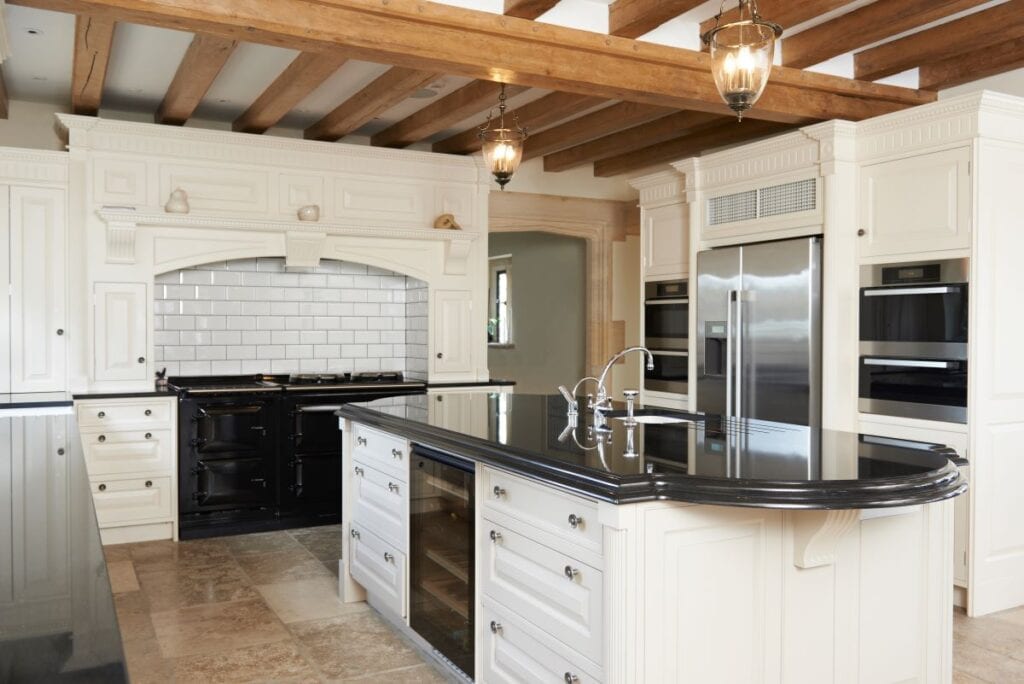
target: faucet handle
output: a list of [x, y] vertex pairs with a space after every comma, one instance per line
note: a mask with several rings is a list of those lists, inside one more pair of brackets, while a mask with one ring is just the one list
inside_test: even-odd
[[627, 389], [623, 391], [623, 396], [628, 400], [634, 400], [639, 394], [639, 390], [633, 389]]

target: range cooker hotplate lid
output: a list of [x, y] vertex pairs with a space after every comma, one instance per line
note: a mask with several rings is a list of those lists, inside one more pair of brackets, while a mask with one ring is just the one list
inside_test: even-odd
[[311, 385], [336, 384], [348, 382], [351, 378], [351, 373], [344, 372], [342, 373], [304, 373], [292, 374], [288, 376], [287, 383], [294, 385]]
[[232, 388], [275, 388], [279, 385], [260, 374], [254, 375], [222, 375], [200, 376], [175, 376], [168, 379], [168, 384], [172, 387], [179, 389], [209, 389]]

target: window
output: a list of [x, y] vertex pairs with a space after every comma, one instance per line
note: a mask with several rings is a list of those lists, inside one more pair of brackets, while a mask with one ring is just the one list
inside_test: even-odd
[[508, 346], [512, 344], [511, 299], [510, 279], [511, 259], [507, 256], [490, 258], [490, 278], [489, 297], [490, 301], [488, 327], [488, 342], [492, 345]]

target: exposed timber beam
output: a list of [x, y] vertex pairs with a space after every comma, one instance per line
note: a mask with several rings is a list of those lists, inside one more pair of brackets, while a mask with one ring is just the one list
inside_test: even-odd
[[[766, 19], [780, 24], [785, 30], [826, 13], [849, 4], [855, 0], [759, 0], [758, 5], [760, 15]], [[735, 7], [723, 13], [720, 20], [722, 24], [738, 20], [739, 16]], [[701, 23], [700, 29], [701, 35], [715, 26], [716, 21], [713, 17]], [[787, 38], [784, 32], [783, 39]]]
[[[515, 110], [506, 113], [506, 121], [517, 117], [522, 125], [529, 130], [547, 127], [569, 117], [596, 106], [602, 102], [601, 98], [587, 97], [569, 93], [556, 93], [546, 95]], [[434, 152], [458, 154], [468, 154], [481, 149], [481, 142], [478, 137], [479, 128], [473, 127], [433, 144], [432, 148]]]
[[360, 91], [348, 99], [323, 118], [305, 130], [304, 137], [309, 140], [334, 141], [354, 131], [384, 111], [409, 97], [411, 93], [437, 78], [439, 73], [396, 67], [388, 70]]
[[[569, 92], [606, 99], [618, 99], [681, 109], [728, 114], [711, 78], [709, 57], [702, 53], [418, 0], [390, 0], [386, 3], [361, 0], [216, 0], [11, 0], [19, 4], [72, 13], [104, 14], [118, 20], [172, 28], [201, 30], [247, 41], [306, 51], [343, 51], [350, 57], [409, 68]], [[773, 70], [771, 82], [748, 118], [793, 122], [835, 118], [858, 120], [934, 100], [934, 94], [780, 67]]]
[[929, 63], [946, 59], [975, 50], [980, 46], [992, 44], [994, 35], [1003, 42], [1024, 36], [1024, 0], [1010, 0], [1004, 3], [966, 16], [857, 53], [854, 57], [854, 68], [857, 79], [874, 80]]
[[628, 153], [599, 160], [594, 165], [594, 175], [600, 177], [612, 177], [658, 164], [672, 162], [696, 155], [708, 149], [745, 142], [785, 130], [787, 126], [771, 122], [746, 120], [740, 123], [733, 120], [712, 128]]
[[[410, 115], [371, 137], [371, 144], [376, 146], [391, 147], [404, 147], [428, 137], [495, 105], [500, 92], [501, 83], [477, 80], [466, 85]], [[527, 89], [521, 86], [506, 86], [506, 95], [512, 97]]]
[[182, 60], [162, 102], [155, 115], [156, 122], [161, 124], [182, 125], [190, 118], [237, 45], [237, 41], [217, 35], [197, 33], [194, 37]]
[[1024, 68], [1024, 38], [1019, 38], [994, 45], [985, 45], [973, 51], [935, 62], [921, 65], [919, 72], [920, 88], [928, 90], [940, 90], [1019, 68]]
[[86, 15], [76, 16], [74, 51], [72, 71], [71, 105], [73, 114], [96, 115], [100, 107], [103, 89], [111, 52], [112, 41], [116, 23], [108, 17], [99, 18]]
[[901, 0], [897, 2], [875, 2], [850, 12], [839, 17], [791, 36], [782, 38], [782, 63], [787, 66], [802, 68], [818, 64], [833, 57], [882, 40], [979, 5], [988, 0]]
[[609, 34], [629, 38], [636, 38], [649, 32], [664, 23], [702, 4], [705, 0], [615, 0], [609, 7]]
[[[563, 171], [602, 159], [628, 153], [726, 123], [722, 116], [701, 112], [677, 112], [648, 123], [615, 133], [548, 155], [544, 156], [544, 170], [551, 172]], [[733, 119], [728, 119], [732, 123], [738, 123]]]
[[528, 137], [524, 145], [523, 159], [540, 156], [604, 136], [612, 132], [639, 125], [669, 114], [671, 110], [662, 107], [626, 102], [621, 102], [582, 116], [565, 123], [551, 127], [535, 135]]
[[336, 53], [325, 54], [304, 52], [299, 54], [253, 103], [247, 110], [232, 123], [232, 129], [239, 132], [254, 133], [262, 133], [275, 125], [300, 102], [342, 66], [347, 59]]
[[535, 19], [554, 7], [560, 0], [505, 0], [503, 15], [526, 19]]

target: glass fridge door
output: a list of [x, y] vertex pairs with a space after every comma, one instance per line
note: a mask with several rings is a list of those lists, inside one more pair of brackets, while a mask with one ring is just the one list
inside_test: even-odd
[[466, 674], [473, 677], [474, 535], [474, 477], [472, 465], [445, 455], [416, 448], [413, 452], [410, 511], [411, 574], [409, 615], [411, 627]]

